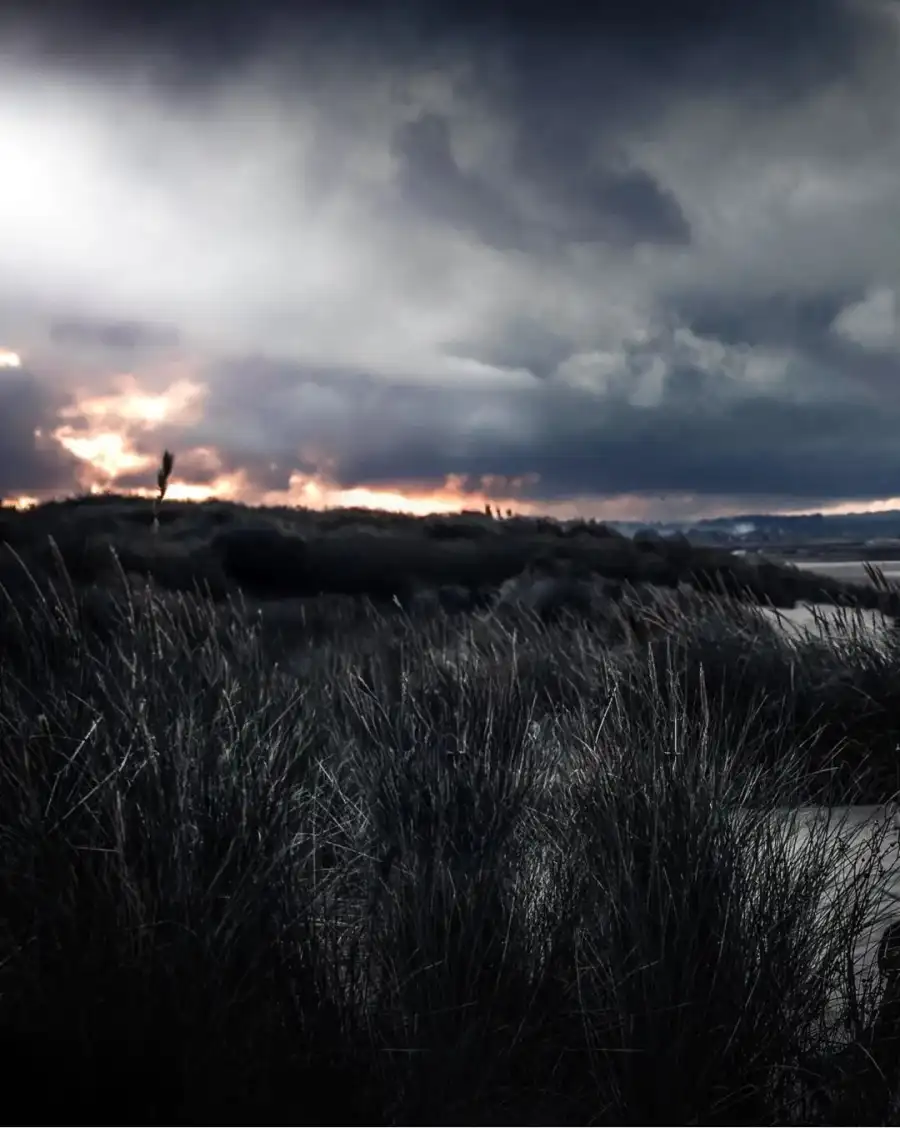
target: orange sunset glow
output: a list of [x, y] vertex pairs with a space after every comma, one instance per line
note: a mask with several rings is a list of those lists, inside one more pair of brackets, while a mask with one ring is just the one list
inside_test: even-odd
[[[144, 391], [131, 373], [115, 377], [112, 391], [102, 394], [77, 393], [74, 404], [59, 411], [60, 424], [51, 432], [52, 438], [84, 465], [79, 477], [82, 488], [89, 493], [112, 491], [151, 498], [156, 495], [154, 480], [164, 439], [154, 446], [154, 454], [139, 452], [136, 439], [143, 436], [142, 448], [148, 448], [147, 436], [168, 423], [181, 425], [200, 419], [207, 390], [202, 384], [182, 377], [157, 394]], [[435, 490], [395, 489], [385, 486], [343, 488], [332, 481], [324, 471], [316, 475], [293, 472], [287, 489], [259, 493], [243, 471], [225, 472], [214, 449], [207, 447], [176, 451], [176, 469], [166, 495], [170, 500], [201, 501], [213, 498], [269, 506], [300, 506], [312, 509], [339, 507], [367, 508], [421, 515], [458, 512], [462, 508], [483, 508], [486, 503], [526, 514], [535, 508], [515, 496], [505, 496], [502, 487], [520, 489], [531, 483], [527, 480], [507, 482], [483, 481], [481, 490], [467, 491], [458, 475], [448, 474], [442, 487]], [[178, 479], [178, 459], [189, 457], [206, 468], [211, 478], [204, 485]], [[127, 489], [116, 486], [119, 478], [146, 473], [147, 486]], [[38, 499], [28, 496], [5, 503], [23, 508], [36, 504]]]
[[[314, 510], [330, 508], [365, 508], [417, 516], [454, 513], [464, 509], [482, 510], [488, 504], [501, 511], [527, 515], [543, 514], [563, 520], [582, 518], [611, 521], [658, 521], [661, 502], [699, 518], [745, 512], [726, 499], [672, 493], [665, 495], [624, 494], [611, 497], [584, 495], [563, 500], [536, 502], [526, 496], [539, 479], [535, 474], [516, 479], [483, 477], [474, 488], [461, 476], [449, 472], [438, 488], [384, 483], [343, 487], [329, 473], [332, 462], [325, 450], [302, 452], [315, 455], [318, 473], [292, 472], [286, 489], [262, 491], [244, 470], [224, 467], [215, 446], [180, 445], [169, 436], [169, 429], [202, 422], [209, 389], [186, 364], [170, 364], [164, 371], [171, 379], [160, 391], [147, 391], [134, 373], [121, 373], [111, 379], [108, 390], [100, 393], [85, 387], [75, 390], [72, 402], [57, 412], [57, 426], [35, 431], [35, 438], [54, 440], [80, 464], [76, 477], [81, 491], [92, 494], [111, 492], [149, 498], [156, 496], [155, 478], [162, 449], [172, 447], [176, 454], [176, 469], [166, 494], [170, 500], [200, 502], [211, 499], [266, 506], [296, 506]], [[900, 496], [874, 501], [851, 501], [814, 507], [825, 516], [900, 509]], [[1, 500], [3, 506], [25, 509], [50, 499], [53, 494], [28, 494]], [[22, 355], [5, 347], [0, 350], [0, 368], [23, 368]], [[179, 477], [178, 468], [186, 464], [194, 470], [203, 467], [203, 482]], [[811, 512], [809, 506], [782, 510], [787, 517]], [[135, 478], [145, 478], [147, 485], [134, 485]]]
[[[664, 497], [630, 494], [608, 497], [585, 495], [554, 502], [528, 500], [528, 490], [539, 482], [536, 474], [513, 479], [483, 477], [474, 488], [462, 476], [449, 473], [438, 488], [386, 483], [343, 487], [329, 474], [330, 460], [324, 450], [317, 453], [318, 473], [293, 472], [285, 489], [261, 491], [244, 470], [224, 467], [215, 446], [181, 446], [169, 435], [169, 429], [202, 421], [208, 387], [183, 367], [169, 369], [172, 379], [161, 391], [147, 391], [133, 373], [123, 373], [111, 379], [109, 390], [99, 393], [84, 388], [75, 392], [72, 403], [57, 412], [57, 426], [35, 431], [35, 438], [52, 438], [79, 463], [77, 478], [80, 489], [91, 494], [110, 492], [149, 498], [156, 497], [155, 478], [162, 450], [170, 446], [176, 453], [175, 471], [165, 496], [173, 501], [202, 501], [213, 499], [265, 506], [295, 506], [316, 510], [331, 508], [365, 508], [417, 516], [454, 513], [464, 509], [482, 510], [487, 503], [505, 513], [509, 510], [521, 515], [545, 514], [563, 520], [581, 518], [614, 521], [652, 521], [658, 519], [662, 500], [698, 517], [740, 512], [728, 500], [673, 494]], [[900, 496], [876, 502], [847, 502], [816, 507], [824, 515], [900, 509]], [[50, 499], [51, 494], [29, 494], [3, 499], [2, 506], [25, 509]], [[0, 368], [21, 368], [20, 354], [4, 348], [0, 353]], [[203, 469], [203, 482], [179, 477], [179, 466]], [[783, 510], [788, 516], [809, 513], [808, 507]], [[147, 485], [134, 485], [135, 477], [145, 479]]]
[[[79, 486], [87, 493], [113, 492], [148, 498], [156, 496], [155, 478], [161, 452], [165, 446], [175, 446], [176, 467], [166, 495], [170, 500], [199, 502], [213, 498], [253, 505], [302, 507], [315, 510], [341, 507], [366, 508], [420, 516], [483, 509], [485, 505], [524, 515], [546, 514], [563, 520], [581, 517], [612, 521], [657, 519], [660, 498], [629, 494], [606, 498], [586, 495], [562, 501], [537, 503], [527, 499], [528, 488], [538, 483], [535, 474], [517, 479], [482, 479], [477, 489], [467, 488], [463, 477], [450, 473], [439, 488], [393, 487], [389, 484], [342, 487], [328, 475], [329, 458], [320, 452], [318, 473], [292, 472], [286, 489], [260, 492], [243, 470], [226, 470], [215, 447], [179, 447], [168, 438], [166, 428], [200, 421], [209, 389], [201, 382], [181, 372], [160, 392], [147, 392], [133, 373], [120, 374], [111, 381], [111, 390], [101, 394], [81, 390], [74, 395], [74, 403], [58, 411], [58, 425], [48, 435], [80, 463]], [[873, 503], [849, 503], [820, 507], [819, 512], [835, 515], [900, 508], [900, 497]], [[702, 498], [670, 495], [666, 499], [704, 516], [720, 515], [729, 508], [720, 504], [704, 505]], [[24, 509], [49, 499], [28, 494], [3, 500], [3, 505]], [[203, 467], [205, 482], [179, 478], [179, 463]], [[20, 355], [4, 349], [0, 354], [0, 366], [11, 368], [21, 365]], [[145, 476], [146, 486], [121, 486], [121, 479]], [[785, 511], [791, 514], [810, 512], [808, 508]]]

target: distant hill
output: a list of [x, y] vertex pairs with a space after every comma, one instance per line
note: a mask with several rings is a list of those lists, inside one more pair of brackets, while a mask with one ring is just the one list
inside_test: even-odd
[[860, 542], [872, 539], [900, 538], [900, 509], [874, 513], [853, 513], [841, 515], [825, 515], [817, 513], [794, 516], [774, 514], [747, 514], [713, 518], [689, 522], [618, 522], [616, 528], [631, 535], [639, 528], [652, 528], [664, 533], [680, 531], [697, 543], [724, 543], [736, 541], [758, 543], [783, 543], [804, 541], [844, 541]]

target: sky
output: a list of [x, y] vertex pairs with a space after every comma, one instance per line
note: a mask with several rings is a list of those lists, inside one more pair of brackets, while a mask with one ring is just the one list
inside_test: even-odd
[[301, 5], [266, 0], [45, 1], [0, 14], [0, 497], [11, 503], [103, 490], [152, 492], [162, 449], [176, 452], [170, 497], [228, 497], [254, 504], [369, 505], [418, 512], [479, 508], [487, 501], [520, 511], [613, 519], [680, 520], [730, 513], [900, 508], [900, 5], [896, 0], [638, 0], [593, 11], [571, 0], [332, 0]]

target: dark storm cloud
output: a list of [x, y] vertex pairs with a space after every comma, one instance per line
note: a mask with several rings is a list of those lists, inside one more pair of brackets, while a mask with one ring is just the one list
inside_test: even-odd
[[[286, 488], [293, 471], [320, 471], [344, 486], [536, 475], [535, 499], [666, 492], [723, 497], [864, 498], [900, 493], [900, 355], [879, 317], [846, 317], [877, 285], [897, 289], [900, 66], [889, 56], [887, 5], [853, 0], [705, 0], [607, 5], [460, 0], [300, 6], [257, 0], [204, 4], [65, 5], [59, 0], [44, 22], [58, 50], [70, 42], [100, 60], [55, 108], [22, 84], [18, 160], [3, 182], [17, 214], [0, 215], [0, 300], [10, 286], [60, 297], [56, 309], [116, 310], [116, 321], [81, 324], [54, 339], [58, 346], [138, 350], [153, 343], [143, 328], [170, 320], [214, 355], [242, 358], [208, 365], [203, 419], [197, 424], [166, 420], [166, 443], [185, 453], [178, 470], [197, 482], [242, 469], [259, 490]], [[48, 170], [67, 175], [66, 193], [44, 191]], [[144, 63], [166, 81], [128, 87]], [[218, 462], [190, 462], [190, 447], [213, 449]], [[154, 452], [162, 435], [147, 431], [135, 440]], [[83, 307], [64, 298], [79, 287], [88, 291]]]
[[124, 7], [105, 0], [76, 5], [59, 0], [23, 22], [54, 30], [53, 42], [72, 37], [86, 47], [118, 59], [121, 51], [156, 52], [167, 66], [184, 66], [188, 83], [225, 70], [277, 43], [306, 58], [381, 52], [386, 60], [407, 60], [446, 49], [475, 53], [483, 65], [474, 81], [487, 101], [510, 118], [516, 129], [514, 167], [518, 175], [533, 183], [558, 216], [545, 232], [526, 221], [511, 202], [479, 176], [460, 170], [451, 155], [446, 122], [432, 113], [402, 128], [396, 140], [403, 196], [424, 214], [469, 229], [488, 244], [502, 248], [549, 249], [551, 241], [686, 244], [691, 227], [674, 192], [641, 167], [619, 167], [596, 152], [598, 134], [614, 140], [623, 126], [658, 111], [675, 90], [705, 90], [744, 84], [774, 94], [783, 89], [794, 93], [853, 69], [876, 30], [874, 16], [851, 0], [689, 0], [675, 4], [659, 0], [592, 6], [576, 0], [420, 0], [413, 6], [398, 0], [339, 0], [291, 9], [279, 0], [234, 0], [195, 4], [142, 0]]
[[848, 339], [837, 329], [841, 313], [866, 298], [866, 288], [849, 285], [841, 289], [799, 294], [785, 291], [762, 297], [737, 293], [695, 295], [672, 299], [667, 308], [699, 335], [716, 340], [728, 346], [790, 348], [821, 375], [856, 388], [884, 403], [885, 399], [900, 402], [900, 354], [894, 344], [880, 348]]
[[[247, 360], [227, 373], [221, 369], [203, 423], [185, 429], [181, 440], [190, 445], [218, 435], [228, 468], [247, 467], [259, 488], [282, 489], [292, 470], [326, 470], [330, 479], [343, 488], [379, 484], [410, 488], [441, 484], [450, 473], [474, 483], [486, 477], [538, 476], [527, 492], [532, 499], [553, 502], [576, 496], [691, 494], [750, 499], [765, 496], [818, 505], [827, 497], [879, 498], [900, 492], [900, 398], [892, 403], [792, 401], [783, 394], [750, 393], [737, 380], [725, 395], [719, 374], [674, 362], [658, 402], [646, 407], [629, 402], [629, 382], [605, 397], [549, 379], [515, 391], [396, 385], [353, 372], [305, 372], [302, 367]], [[259, 439], [254, 444], [238, 421], [252, 411]], [[318, 448], [328, 454], [327, 465], [318, 465], [309, 452]]]
[[[692, 228], [675, 193], [644, 168], [617, 165], [618, 142], [628, 127], [639, 127], [660, 113], [671, 97], [693, 91], [710, 98], [741, 85], [770, 99], [801, 94], [811, 87], [855, 70], [878, 29], [863, 6], [837, 0], [766, 1], [754, 3], [697, 0], [678, 4], [641, 0], [637, 3], [593, 8], [587, 5], [487, 5], [488, 11], [509, 24], [501, 78], [487, 84], [488, 95], [516, 125], [514, 168], [519, 176], [535, 184], [561, 217], [556, 230], [561, 239], [577, 242], [688, 244]], [[460, 24], [478, 22], [475, 2], [457, 8]]]
[[392, 149], [399, 162], [398, 184], [401, 202], [423, 215], [471, 232], [486, 244], [501, 249], [527, 249], [535, 243], [535, 236], [515, 210], [499, 193], [478, 176], [461, 170], [452, 153], [448, 121], [440, 115], [429, 113], [398, 128]]
[[449, 122], [433, 112], [399, 128], [393, 149], [400, 162], [399, 184], [402, 201], [423, 215], [468, 230], [492, 247], [540, 252], [567, 242], [606, 242], [628, 245], [639, 243], [684, 244], [690, 241], [690, 227], [674, 195], [656, 183], [652, 175], [638, 168], [619, 171], [593, 168], [584, 145], [561, 148], [555, 141], [542, 147], [531, 140], [531, 155], [519, 163], [518, 171], [543, 190], [545, 202], [554, 207], [561, 219], [528, 223], [502, 194], [475, 174], [464, 172], [458, 166], [451, 150]]
[[843, 404], [797, 405], [772, 397], [760, 397], [704, 413], [695, 405], [681, 411], [650, 411], [621, 404], [604, 418], [591, 420], [590, 404], [582, 404], [583, 425], [564, 424], [555, 435], [549, 434], [539, 450], [509, 452], [508, 465], [527, 460], [533, 471], [541, 476], [540, 492], [549, 497], [565, 497], [579, 491], [594, 494], [686, 492], [739, 498], [754, 495], [816, 500], [832, 497], [876, 498], [896, 495], [900, 482], [900, 463], [893, 437], [900, 422], [900, 411], [882, 413], [869, 407]]
[[620, 172], [612, 171], [569, 170], [571, 177], [568, 181], [570, 187], [561, 194], [561, 200], [572, 217], [566, 222], [566, 234], [574, 241], [608, 240], [629, 245], [643, 243], [682, 245], [689, 243], [691, 235], [690, 226], [675, 195], [660, 185], [644, 170], [636, 168]]
[[[770, 496], [819, 504], [827, 498], [875, 499], [900, 493], [900, 453], [897, 449], [900, 411], [841, 404], [799, 405], [766, 396], [704, 413], [693, 407], [648, 410], [625, 404], [601, 407], [593, 399], [570, 394], [531, 405], [546, 421], [539, 433], [522, 440], [487, 436], [461, 446], [456, 435], [420, 434], [386, 426], [397, 446], [362, 444], [340, 459], [338, 478], [344, 486], [367, 482], [440, 481], [449, 470], [475, 481], [489, 475], [538, 476], [528, 495], [550, 502], [575, 496], [662, 495], [668, 493], [741, 497]], [[447, 411], [447, 402], [433, 403], [430, 412]]]
[[[629, 70], [623, 57], [614, 57], [601, 28], [595, 41], [571, 47], [564, 62], [554, 53], [537, 55], [532, 66], [524, 59], [509, 71], [509, 88], [500, 99], [517, 128], [513, 164], [516, 175], [536, 186], [544, 200], [556, 209], [558, 235], [567, 241], [658, 242], [664, 244], [682, 244], [690, 240], [690, 226], [675, 195], [644, 169], [633, 167], [616, 168], [609, 159], [615, 156], [616, 129], [647, 99], [648, 86], [638, 82], [639, 70]], [[603, 156], [599, 141], [610, 138], [614, 152]], [[647, 76], [647, 81], [658, 82], [657, 76]]]
[[176, 0], [134, 0], [126, 6], [111, 0], [45, 0], [39, 7], [23, 5], [18, 18], [60, 29], [71, 37], [104, 34], [111, 40], [160, 45], [170, 50], [203, 51], [207, 56], [253, 50], [266, 35], [292, 27], [355, 27], [376, 35], [379, 29], [395, 35], [402, 25], [413, 29], [419, 37], [451, 37], [464, 34], [519, 40], [554, 37], [567, 32], [583, 36], [601, 30], [620, 47], [640, 53], [654, 62], [699, 45], [740, 47], [745, 54], [789, 53], [821, 62], [850, 52], [858, 39], [859, 27], [849, 4], [836, 0], [757, 0], [751, 5], [738, 0], [633, 0], [628, 4], [590, 6], [581, 0], [416, 0], [335, 0], [292, 7], [279, 0], [198, 0], [190, 5]]
[[213, 439], [227, 469], [247, 468], [259, 481], [272, 462], [281, 476], [293, 470], [326, 471], [344, 485], [366, 484], [356, 471], [357, 460], [371, 458], [373, 466], [383, 459], [384, 471], [397, 480], [420, 479], [422, 467], [428, 462], [426, 477], [441, 482], [454, 468], [445, 464], [454, 446], [471, 443], [473, 421], [485, 412], [517, 411], [516, 402], [507, 392], [449, 385], [422, 386], [386, 381], [351, 368], [329, 368], [270, 361], [261, 357], [245, 357], [239, 361], [217, 364], [212, 372], [203, 420], [182, 430], [181, 441], [202, 446]]
[[8, 499], [51, 491], [62, 493], [70, 492], [76, 487], [79, 464], [50, 434], [56, 422], [56, 412], [62, 405], [61, 399], [25, 369], [0, 369], [0, 499]]
[[669, 307], [700, 335], [713, 337], [729, 345], [799, 345], [812, 348], [827, 338], [832, 324], [845, 307], [864, 297], [865, 287], [847, 287], [813, 294], [796, 294], [786, 291], [761, 296], [732, 293], [707, 293], [672, 297]]
[[525, 369], [541, 379], [548, 378], [573, 351], [573, 345], [566, 337], [526, 315], [519, 314], [511, 317], [497, 327], [494, 333], [485, 340], [469, 342], [462, 341], [448, 343], [445, 350], [449, 355], [477, 360], [489, 365], [509, 369]]
[[177, 346], [179, 342], [179, 333], [171, 326], [147, 324], [132, 321], [111, 321], [107, 322], [84, 319], [66, 319], [53, 322], [50, 327], [50, 339], [58, 344], [71, 344], [95, 346], [115, 351], [133, 351], [142, 349], [169, 348]]

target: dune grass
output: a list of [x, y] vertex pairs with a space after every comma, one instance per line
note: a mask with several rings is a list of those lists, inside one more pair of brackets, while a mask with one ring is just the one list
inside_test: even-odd
[[884, 740], [869, 758], [847, 737], [848, 715], [889, 733], [898, 665], [881, 644], [789, 643], [754, 613], [711, 598], [669, 622], [665, 636], [640, 649], [612, 651], [586, 622], [370, 615], [340, 623], [332, 639], [298, 635], [276, 663], [263, 619], [248, 606], [128, 586], [84, 592], [59, 576], [0, 596], [0, 1004], [7, 1100], [20, 1098], [37, 1123], [59, 1115], [91, 1123], [648, 1124], [892, 1123], [892, 1081], [866, 1071], [865, 1037], [877, 1004], [877, 985], [860, 983], [851, 959], [857, 934], [885, 879], [875, 862], [847, 878], [839, 840], [816, 830], [798, 848], [772, 810], [824, 791], [834, 800], [888, 784], [893, 764]]

